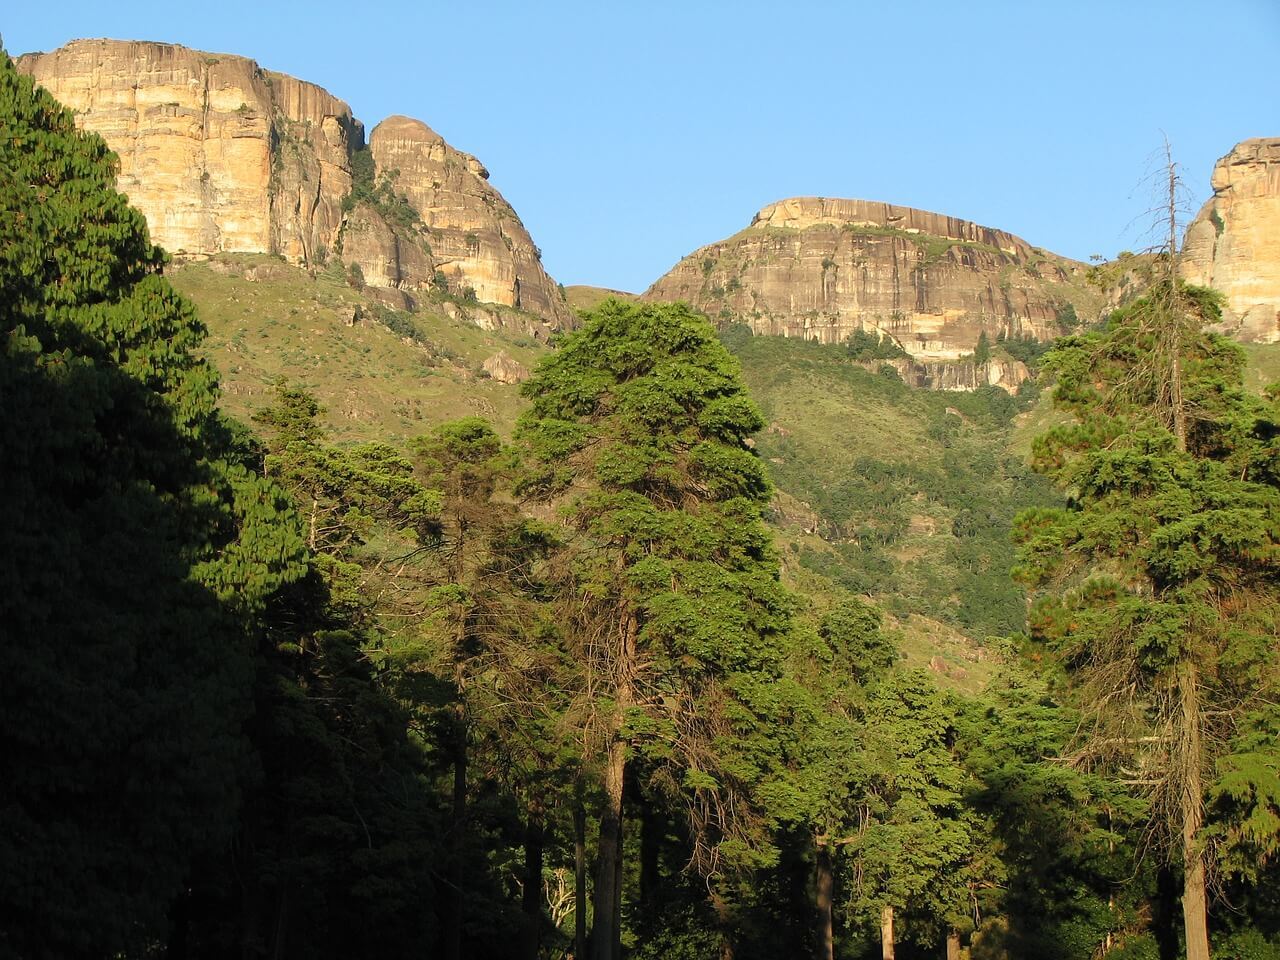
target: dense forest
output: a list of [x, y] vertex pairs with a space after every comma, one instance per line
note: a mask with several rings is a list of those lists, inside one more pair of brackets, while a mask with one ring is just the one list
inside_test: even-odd
[[[966, 540], [980, 564], [1014, 564], [1019, 597], [962, 582], [951, 615], [1006, 637], [997, 677], [977, 696], [964, 696], [905, 666], [873, 596], [892, 590], [873, 549], [845, 558], [822, 597], [789, 586], [765, 516], [775, 492], [753, 435], [765, 425], [734, 353], [755, 348], [683, 305], [604, 302], [561, 338], [523, 387], [526, 409], [510, 438], [475, 416], [437, 426], [407, 444], [332, 442], [314, 396], [286, 382], [248, 424], [223, 414], [198, 315], [164, 278], [166, 258], [115, 186], [115, 157], [0, 54], [0, 525], [0, 630], [0, 954], [21, 958], [782, 958], [1280, 958], [1280, 383], [1261, 398], [1244, 391], [1241, 349], [1211, 331], [1217, 295], [1178, 282], [1170, 249], [1143, 297], [1034, 356], [1065, 420], [1035, 440], [1030, 470], [1007, 464], [997, 495], [958, 492], [930, 473], [909, 478], [958, 508], [1008, 521], [1007, 541]], [[856, 455], [845, 484], [812, 483], [815, 500], [833, 525], [876, 503], [883, 478]], [[970, 416], [1008, 416], [1003, 396], [961, 400]], [[1035, 483], [1057, 493], [1018, 500]]]

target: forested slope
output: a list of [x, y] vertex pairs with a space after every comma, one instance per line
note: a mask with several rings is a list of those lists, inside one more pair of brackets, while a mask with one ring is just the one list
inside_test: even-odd
[[[1061, 427], [1030, 444], [1036, 471], [1058, 484], [1056, 495], [1008, 453], [1021, 401], [999, 391], [947, 396], [908, 390], [865, 340], [824, 347], [721, 330], [684, 305], [603, 301], [551, 348], [476, 327], [470, 299], [440, 295], [425, 317], [374, 309], [347, 270], [314, 276], [264, 259], [230, 258], [173, 272], [113, 183], [116, 159], [0, 55], [0, 319], [5, 592], [0, 677], [0, 955], [28, 958], [415, 957], [767, 958], [811, 956], [1136, 957], [1271, 957], [1277, 952], [1277, 622], [1280, 594], [1280, 388], [1246, 391], [1242, 351], [1206, 330], [1219, 301], [1172, 276], [1099, 327], [1064, 340], [1045, 357]], [[971, 644], [929, 655], [947, 630], [1003, 637], [980, 662]], [[1006, 573], [1015, 561], [1032, 616]], [[1021, 341], [982, 348], [1037, 353]]]

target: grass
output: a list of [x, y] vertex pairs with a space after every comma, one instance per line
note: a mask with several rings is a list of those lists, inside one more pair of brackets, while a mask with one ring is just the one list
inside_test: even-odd
[[1280, 342], [1269, 344], [1243, 344], [1248, 360], [1245, 377], [1246, 387], [1259, 395], [1269, 384], [1280, 382]]
[[[478, 373], [483, 360], [500, 349], [530, 367], [546, 349], [515, 333], [481, 330], [426, 311], [396, 318], [413, 324], [420, 335], [411, 339], [375, 320], [376, 308], [355, 290], [327, 275], [315, 276], [262, 255], [225, 255], [213, 263], [189, 263], [167, 272], [175, 287], [195, 302], [210, 334], [205, 349], [221, 372], [224, 408], [244, 419], [267, 402], [275, 383], [283, 377], [315, 393], [326, 408], [326, 422], [336, 440], [401, 439], [421, 433], [436, 423], [476, 414], [489, 418], [501, 432], [509, 432], [522, 406], [516, 387], [491, 381]], [[269, 270], [268, 278], [254, 281], [246, 276], [254, 267]], [[365, 318], [352, 327], [347, 321], [358, 306]]]
[[755, 441], [773, 481], [782, 493], [775, 503], [775, 523], [792, 578], [803, 580], [797, 569], [822, 577], [833, 588], [870, 596], [902, 623], [937, 623], [933, 636], [966, 636], [975, 640], [1020, 629], [1024, 607], [1021, 593], [1008, 576], [1014, 558], [1007, 534], [1013, 515], [1024, 506], [1053, 501], [1053, 493], [1012, 454], [1014, 400], [992, 390], [969, 394], [945, 394], [909, 389], [897, 379], [863, 369], [842, 348], [783, 338], [749, 337], [731, 329], [724, 337], [742, 363], [745, 381], [769, 423]]
[[639, 301], [639, 295], [607, 288], [584, 285], [572, 285], [564, 287], [569, 306], [576, 310], [588, 310], [592, 309], [605, 299], [611, 297], [631, 302]]

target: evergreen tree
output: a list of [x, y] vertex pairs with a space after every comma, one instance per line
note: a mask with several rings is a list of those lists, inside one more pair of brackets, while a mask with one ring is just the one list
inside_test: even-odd
[[952, 708], [926, 675], [918, 671], [896, 671], [878, 684], [867, 708], [863, 768], [868, 775], [859, 800], [856, 833], [848, 839], [854, 910], [879, 917], [883, 958], [892, 960], [897, 936], [895, 921], [902, 915], [915, 921], [914, 939], [927, 945], [949, 930], [948, 915], [963, 884], [963, 869], [970, 855], [971, 829], [962, 803], [963, 771], [951, 748], [955, 721]]
[[232, 832], [243, 746], [239, 727], [250, 711], [250, 667], [244, 631], [280, 587], [305, 575], [304, 546], [284, 496], [235, 461], [229, 431], [216, 414], [215, 373], [194, 351], [204, 333], [193, 312], [160, 275], [164, 254], [149, 242], [143, 219], [114, 188], [115, 160], [99, 137], [76, 131], [72, 115], [0, 57], [0, 398], [6, 414], [0, 432], [0, 522], [3, 526], [0, 675], [0, 943], [7, 952], [27, 957], [106, 955], [144, 951], [165, 938], [170, 907], [185, 886], [193, 856], [223, 844]]
[[982, 367], [990, 361], [991, 357], [991, 347], [989, 337], [984, 329], [980, 334], [976, 344], [973, 356], [974, 362], [978, 367]]
[[[1016, 532], [1023, 549], [1022, 575], [1031, 586], [1057, 589], [1033, 611], [1033, 633], [1057, 653], [1086, 708], [1089, 736], [1079, 744], [1078, 762], [1107, 769], [1150, 801], [1152, 821], [1183, 877], [1184, 925], [1188, 960], [1208, 958], [1207, 887], [1211, 840], [1226, 857], [1249, 847], [1246, 859], [1276, 848], [1277, 767], [1255, 748], [1274, 714], [1274, 638], [1280, 630], [1280, 494], [1275, 469], [1276, 411], [1243, 393], [1243, 353], [1202, 325], [1217, 316], [1216, 295], [1182, 285], [1169, 265], [1147, 296], [1113, 314], [1105, 330], [1061, 340], [1045, 361], [1057, 377], [1055, 405], [1074, 414], [1077, 423], [1055, 429], [1036, 443], [1036, 466], [1059, 481], [1073, 496], [1066, 509], [1030, 511], [1020, 517]], [[1229, 821], [1204, 830], [1206, 796]]]
[[743, 441], [763, 423], [745, 394], [736, 362], [719, 343], [710, 324], [682, 305], [631, 305], [612, 300], [602, 303], [524, 385], [532, 407], [518, 430], [535, 467], [523, 491], [559, 503], [570, 532], [568, 564], [574, 577], [564, 607], [570, 645], [586, 673], [582, 714], [598, 745], [603, 788], [591, 952], [599, 960], [617, 957], [620, 934], [624, 788], [629, 773], [643, 772], [647, 787], [680, 803], [685, 812], [693, 866], [706, 875], [716, 874], [726, 857], [740, 861], [764, 840], [752, 792], [774, 764], [770, 717], [778, 707], [770, 683], [781, 674], [781, 637], [789, 612], [768, 534], [759, 516], [771, 492], [759, 462]]

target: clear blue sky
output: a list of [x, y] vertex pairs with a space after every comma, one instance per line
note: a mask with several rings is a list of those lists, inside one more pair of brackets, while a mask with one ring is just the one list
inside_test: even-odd
[[1151, 203], [1142, 180], [1167, 133], [1196, 205], [1206, 197], [1213, 162], [1241, 138], [1280, 134], [1280, 0], [1169, 0], [823, 3], [806, 0], [646, 3], [470, 2], [166, 2], [57, 2], [9, 4], [0, 28], [10, 53], [52, 49], [77, 36], [150, 39], [254, 57], [264, 66], [318, 83], [349, 102], [368, 128], [393, 112], [419, 117], [457, 147], [478, 155], [543, 250], [545, 265], [560, 281], [641, 290], [689, 251], [741, 229], [760, 206], [788, 195], [817, 195], [877, 199], [939, 211], [1012, 231], [1038, 245], [1078, 259], [1144, 245], [1142, 213]]

